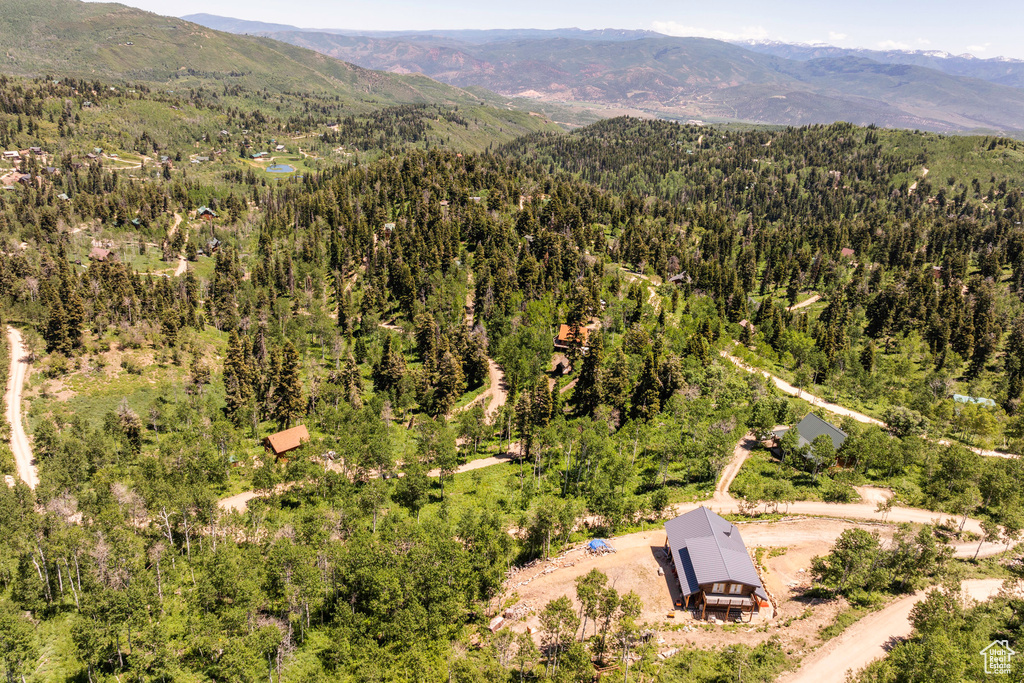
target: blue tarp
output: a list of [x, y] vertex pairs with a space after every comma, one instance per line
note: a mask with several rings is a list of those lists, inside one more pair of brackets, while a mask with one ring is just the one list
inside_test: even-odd
[[605, 541], [601, 539], [593, 539], [588, 544], [588, 548], [592, 550], [597, 550], [604, 549], [613, 550], [613, 548]]

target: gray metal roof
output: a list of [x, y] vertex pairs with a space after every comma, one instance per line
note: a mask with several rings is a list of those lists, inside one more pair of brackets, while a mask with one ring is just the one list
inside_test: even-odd
[[798, 443], [800, 447], [809, 446], [814, 439], [822, 435], [828, 435], [832, 441], [834, 447], [837, 451], [843, 444], [847, 437], [846, 433], [827, 422], [823, 420], [813, 413], [809, 413], [796, 426], [797, 432], [799, 436]]
[[753, 586], [758, 597], [768, 598], [743, 542], [737, 527], [703, 506], [666, 522], [665, 527], [682, 591], [684, 597], [700, 592], [700, 585], [717, 582], [730, 582]]

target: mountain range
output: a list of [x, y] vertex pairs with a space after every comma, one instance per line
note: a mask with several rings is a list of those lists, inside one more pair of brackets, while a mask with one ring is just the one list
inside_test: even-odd
[[201, 87], [223, 90], [237, 85], [249, 92], [309, 94], [336, 98], [351, 113], [367, 112], [394, 105], [421, 104], [471, 108], [484, 106], [498, 127], [503, 119], [508, 127], [523, 132], [555, 127], [540, 117], [527, 115], [534, 102], [517, 103], [486, 93], [473, 93], [419, 74], [400, 74], [368, 69], [290, 44], [268, 38], [217, 31], [179, 18], [167, 17], [118, 4], [64, 0], [39, 0], [28, 5], [10, 0], [0, 0], [0, 44], [5, 48], [0, 73], [22, 76], [65, 76], [141, 85], [178, 91]]
[[270, 37], [368, 68], [404, 74], [419, 73], [459, 87], [480, 87], [506, 96], [572, 104], [596, 104], [645, 112], [664, 118], [701, 118], [795, 125], [846, 120], [854, 123], [945, 131], [979, 130], [1009, 132], [1024, 130], [1024, 62], [938, 56], [934, 53], [887, 52], [776, 44], [733, 44], [709, 39], [670, 37], [647, 31], [558, 29], [549, 31], [528, 29], [481, 31], [360, 32], [337, 29], [304, 29], [205, 15], [191, 15], [186, 19], [217, 29]]
[[934, 69], [949, 75], [978, 79], [1001, 85], [1024, 88], [1024, 60], [1012, 59], [1001, 57], [982, 59], [970, 54], [955, 55], [947, 52], [935, 50], [875, 50], [842, 48], [824, 45], [805, 45], [760, 41], [751, 41], [738, 44], [753, 51], [801, 61], [824, 58], [857, 57], [892, 65], [910, 65]]

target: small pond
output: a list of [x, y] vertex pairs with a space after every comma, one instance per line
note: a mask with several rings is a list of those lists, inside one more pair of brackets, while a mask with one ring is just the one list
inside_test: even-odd
[[295, 171], [297, 169], [287, 164], [274, 164], [266, 168], [266, 171], [270, 173], [290, 173]]

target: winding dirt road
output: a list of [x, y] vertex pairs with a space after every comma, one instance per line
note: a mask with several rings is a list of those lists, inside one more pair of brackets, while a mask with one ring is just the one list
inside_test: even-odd
[[884, 427], [886, 426], [884, 422], [861, 413], [827, 401], [811, 394], [792, 385], [781, 378], [763, 370], [752, 367], [723, 349], [719, 354], [738, 367], [750, 373], [759, 373], [765, 378], [770, 380], [783, 392], [797, 397], [807, 401], [813, 406], [820, 407], [829, 412], [842, 416], [849, 417], [859, 422]]
[[[877, 500], [864, 499], [867, 502], [851, 503], [829, 503], [817, 501], [798, 501], [780, 505], [780, 510], [789, 515], [800, 515], [812, 517], [826, 517], [894, 523], [936, 524], [951, 518], [958, 526], [960, 519], [948, 514], [919, 508], [893, 507], [887, 514], [877, 510]], [[720, 514], [736, 514], [740, 512], [740, 501], [729, 494], [729, 488], [745, 462], [757, 447], [758, 443], [753, 433], [747, 433], [735, 446], [733, 456], [723, 470], [712, 498], [706, 501], [677, 504], [673, 508], [674, 514], [682, 514], [698, 507], [705, 506]], [[1007, 547], [1003, 541], [981, 543], [980, 551], [977, 542], [967, 542], [953, 545], [955, 556], [961, 558], [982, 557], [993, 556], [1005, 551]], [[979, 535], [984, 534], [980, 520], [969, 518], [965, 522], [963, 529]]]
[[[827, 644], [804, 659], [797, 671], [779, 679], [779, 683], [824, 683], [845, 681], [848, 671], [859, 671], [875, 660], [885, 656], [889, 646], [895, 642], [909, 637], [913, 629], [909, 619], [912, 608], [927, 596], [928, 591], [924, 590], [898, 600], [884, 608], [861, 619]], [[962, 585], [963, 597], [986, 602], [999, 593], [1002, 586], [1002, 579], [977, 579], [964, 581]]]
[[[182, 275], [186, 271], [187, 265], [187, 261], [185, 257], [179, 254], [178, 264], [174, 274], [175, 277]], [[174, 223], [168, 232], [168, 238], [171, 238], [177, 231], [179, 226], [182, 221], [182, 216], [176, 212], [174, 215]], [[185, 237], [187, 240], [187, 232]]]
[[[486, 402], [485, 413], [485, 420], [493, 421], [501, 407], [506, 404], [508, 395], [506, 379], [504, 372], [501, 368], [491, 357], [487, 355], [488, 373], [488, 388], [467, 404], [454, 412], [462, 412], [481, 402]], [[474, 283], [472, 269], [468, 274], [468, 286], [464, 305], [466, 326], [472, 329], [474, 316]]]
[[20, 333], [16, 328], [8, 326], [7, 335], [10, 347], [10, 363], [8, 383], [5, 396], [6, 406], [6, 418], [11, 427], [11, 449], [14, 455], [19, 475], [26, 484], [33, 489], [38, 485], [38, 477], [29, 440], [24, 428], [22, 417], [22, 395], [23, 387], [28, 375], [27, 353]]
[[[849, 417], [858, 422], [886, 428], [886, 424], [882, 421], [859, 412], [827, 401], [792, 385], [783, 379], [768, 372], [751, 366], [722, 349], [719, 354], [738, 367], [750, 373], [759, 373], [764, 377], [772, 381], [778, 389], [788, 394], [804, 400], [815, 406], [837, 415]], [[988, 457], [1013, 458], [1020, 457], [1016, 454], [1007, 453], [960, 444], [966, 448], [980, 455]], [[947, 446], [952, 444], [948, 439], [931, 439], [936, 443]]]

